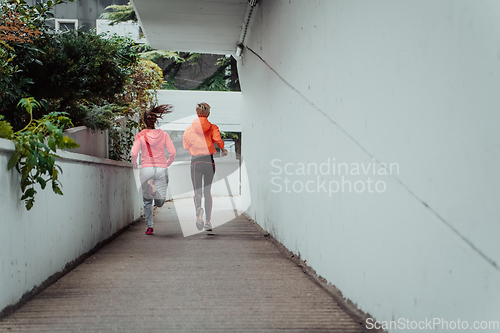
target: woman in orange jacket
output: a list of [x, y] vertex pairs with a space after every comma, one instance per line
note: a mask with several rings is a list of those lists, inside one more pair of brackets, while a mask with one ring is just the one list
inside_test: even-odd
[[[196, 210], [196, 225], [199, 231], [204, 228], [208, 231], [212, 230], [211, 218], [212, 204], [211, 187], [215, 171], [215, 165], [213, 156], [216, 152], [214, 145], [214, 141], [222, 151], [224, 157], [227, 155], [227, 151], [224, 147], [224, 143], [221, 138], [218, 126], [210, 123], [207, 118], [210, 114], [210, 106], [206, 103], [198, 103], [196, 109], [198, 116], [186, 130], [183, 136], [183, 143], [184, 149], [188, 150], [192, 157], [191, 162], [191, 177], [195, 194], [194, 199]], [[201, 199], [203, 195], [205, 199], [206, 222], [203, 221], [203, 215], [204, 211], [201, 205]]]

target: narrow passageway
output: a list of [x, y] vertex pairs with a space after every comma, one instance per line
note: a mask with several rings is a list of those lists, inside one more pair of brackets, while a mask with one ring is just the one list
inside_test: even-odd
[[[262, 331], [343, 332], [364, 332], [365, 328], [340, 307], [326, 290], [316, 283], [293, 262], [272, 242], [268, 240], [254, 223], [242, 215], [225, 224], [216, 227], [213, 232], [204, 232], [184, 238], [177, 216], [183, 202], [191, 199], [181, 199], [168, 203], [155, 211], [155, 234], [151, 236], [144, 235], [145, 224], [141, 221], [135, 224], [76, 268], [39, 294], [11, 315], [0, 321], [0, 332], [256, 332]], [[214, 207], [224, 198], [215, 198]], [[214, 218], [223, 212], [214, 210]]]

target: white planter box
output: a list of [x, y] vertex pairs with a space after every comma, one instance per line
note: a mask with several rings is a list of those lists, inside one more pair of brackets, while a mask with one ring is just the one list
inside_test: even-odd
[[85, 126], [80, 126], [69, 129], [64, 132], [66, 136], [70, 137], [73, 140], [81, 146], [74, 149], [67, 150], [69, 151], [82, 154], [93, 156], [101, 158], [109, 158], [108, 135], [108, 131], [97, 131], [93, 132]]

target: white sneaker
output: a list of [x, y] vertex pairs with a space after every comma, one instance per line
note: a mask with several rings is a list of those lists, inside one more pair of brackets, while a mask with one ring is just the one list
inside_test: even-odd
[[210, 221], [206, 221], [204, 225], [205, 230], [208, 231], [212, 231], [212, 225]]
[[198, 230], [202, 230], [204, 225], [203, 219], [203, 215], [204, 211], [203, 208], [199, 207], [197, 210], [196, 217], [196, 226]]

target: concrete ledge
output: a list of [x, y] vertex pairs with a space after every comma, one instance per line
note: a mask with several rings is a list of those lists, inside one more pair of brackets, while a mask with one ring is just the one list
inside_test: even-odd
[[[133, 168], [130, 162], [110, 160], [111, 159], [97, 157], [68, 151], [62, 150], [58, 150], [56, 154], [60, 156], [63, 160], [79, 162], [83, 162], [108, 165]], [[4, 139], [0, 139], [0, 151], [14, 152], [15, 146], [13, 142], [9, 140]]]

